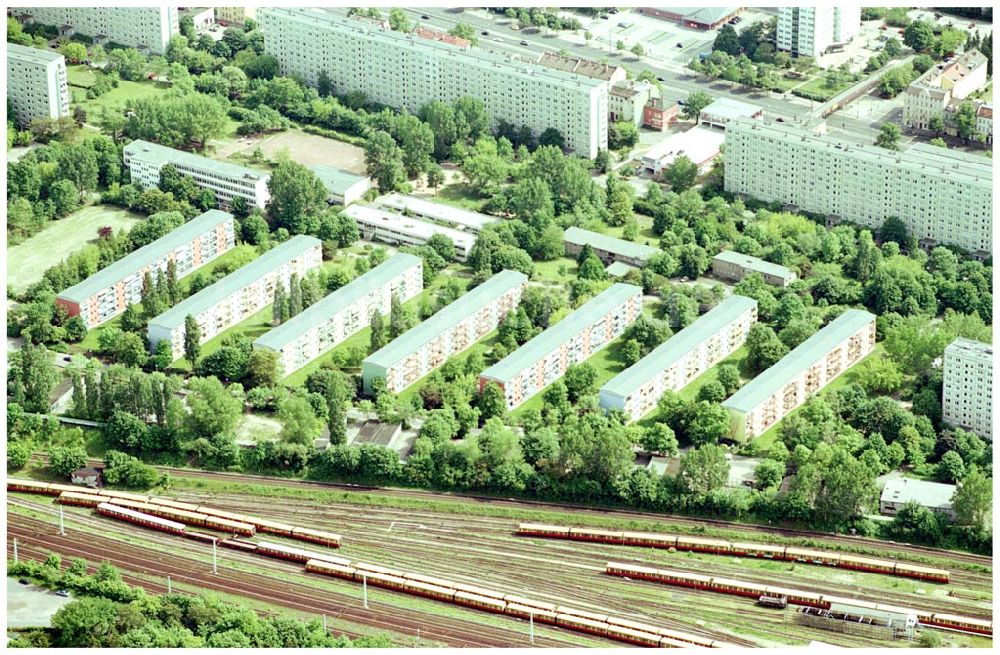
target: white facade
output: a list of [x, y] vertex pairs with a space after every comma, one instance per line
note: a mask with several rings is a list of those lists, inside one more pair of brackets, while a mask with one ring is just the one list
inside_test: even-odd
[[135, 140], [123, 148], [123, 161], [130, 171], [132, 181], [145, 189], [158, 187], [162, 167], [171, 163], [181, 174], [191, 177], [199, 187], [211, 190], [222, 207], [229, 208], [235, 198], [242, 197], [250, 210], [255, 207], [264, 209], [269, 198], [268, 188], [269, 174], [260, 171], [170, 148], [142, 140]]
[[780, 7], [778, 11], [777, 32], [777, 48], [802, 56], [817, 57], [823, 54], [830, 45], [848, 42], [854, 38], [860, 30], [861, 16], [859, 6], [845, 7], [821, 6], [823, 7]]
[[424, 245], [434, 234], [441, 234], [450, 238], [454, 246], [456, 260], [465, 262], [475, 242], [475, 235], [393, 212], [382, 211], [368, 206], [350, 205], [343, 210], [343, 214], [354, 219], [363, 238], [367, 240], [379, 241], [397, 245]]
[[365, 93], [368, 100], [416, 113], [432, 100], [450, 102], [464, 95], [481, 99], [493, 122], [503, 119], [515, 125], [528, 125], [536, 135], [551, 127], [562, 133], [569, 151], [591, 158], [607, 146], [608, 82], [557, 70], [526, 61], [512, 59], [476, 48], [469, 49], [390, 30], [369, 21], [356, 20], [318, 9], [261, 8], [257, 15], [265, 37], [265, 51], [279, 60], [283, 74], [301, 75], [309, 84], [316, 84], [320, 71], [326, 71], [339, 92], [357, 91]]
[[7, 43], [7, 96], [12, 108], [18, 125], [23, 127], [35, 118], [48, 118], [55, 119], [69, 115], [70, 100], [67, 81], [65, 58], [57, 53], [19, 45]]
[[725, 135], [719, 130], [699, 124], [686, 131], [669, 135], [663, 140], [655, 145], [642, 156], [641, 162], [645, 169], [658, 174], [681, 156], [685, 156], [698, 166], [699, 175], [705, 173], [709, 170], [714, 159], [720, 154], [722, 145], [725, 141]]
[[169, 40], [179, 33], [178, 10], [174, 7], [158, 6], [136, 7], [102, 6], [71, 7], [36, 7], [16, 8], [12, 10], [14, 16], [23, 17], [23, 21], [58, 26], [64, 37], [77, 32], [104, 42], [113, 42], [128, 46], [147, 49], [152, 54], [164, 54]]
[[903, 152], [893, 152], [878, 147], [841, 143], [832, 138], [791, 126], [734, 120], [726, 126], [725, 190], [763, 200], [794, 204], [803, 210], [836, 216], [877, 230], [889, 216], [899, 217], [906, 225], [910, 235], [919, 240], [927, 238], [961, 247], [971, 252], [989, 253], [992, 249], [992, 159], [920, 143]]
[[393, 193], [382, 197], [378, 201], [380, 206], [389, 208], [395, 211], [418, 217], [436, 223], [477, 234], [487, 225], [501, 221], [499, 217], [471, 211], [448, 205], [433, 202], [412, 196]]
[[958, 338], [947, 347], [944, 354], [942, 412], [942, 420], [955, 426], [970, 430], [983, 437], [992, 440], [992, 390], [993, 350], [992, 345], [963, 338]]
[[152, 351], [160, 340], [170, 340], [175, 361], [184, 354], [185, 318], [191, 314], [199, 325], [201, 344], [251, 316], [273, 302], [275, 284], [279, 281], [287, 287], [293, 273], [302, 279], [309, 270], [319, 267], [322, 262], [322, 245], [318, 239], [305, 235], [299, 235], [265, 253], [258, 258], [151, 320], [148, 325], [148, 337]]
[[254, 342], [254, 347], [268, 349], [278, 353], [283, 369], [283, 374], [288, 375], [330, 350], [357, 332], [369, 326], [374, 312], [378, 311], [385, 317], [389, 317], [393, 296], [404, 302], [419, 294], [423, 287], [423, 275], [422, 260], [416, 256], [400, 252], [375, 268], [368, 271], [343, 287], [326, 296], [276, 328], [264, 334]]
[[[960, 102], [987, 84], [987, 58], [976, 50], [971, 50], [950, 63], [937, 65], [928, 70], [907, 87], [903, 96], [903, 125], [919, 129], [930, 129], [930, 120], [935, 117], [945, 120], [947, 111], [956, 109]], [[977, 131], [992, 135], [992, 125], [985, 131], [981, 130], [977, 124]]]

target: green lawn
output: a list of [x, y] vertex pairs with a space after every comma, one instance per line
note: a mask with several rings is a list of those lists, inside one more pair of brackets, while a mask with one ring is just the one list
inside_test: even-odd
[[[652, 231], [653, 221], [652, 217], [647, 216], [640, 214], [635, 214], [635, 218], [639, 228], [638, 236], [635, 240], [636, 243], [647, 244], [656, 247], [659, 239]], [[609, 227], [602, 223], [599, 226], [604, 228], [595, 230], [618, 238], [625, 239], [624, 234], [624, 226]]]
[[808, 95], [819, 101], [821, 99], [824, 101], [829, 99], [848, 88], [856, 82], [852, 81], [847, 81], [832, 87], [827, 86], [824, 78], [820, 77], [816, 77], [808, 82], [795, 88], [796, 92]]
[[122, 108], [127, 100], [161, 96], [171, 87], [168, 83], [148, 81], [139, 82], [129, 81], [121, 81], [117, 87], [97, 98], [87, 99], [86, 90], [75, 86], [71, 86], [71, 95], [74, 103], [84, 108], [88, 115], [88, 121], [100, 114], [101, 108]]
[[[538, 261], [534, 262], [534, 271], [532, 278], [538, 281], [548, 282], [563, 285], [567, 285], [576, 278], [576, 272], [578, 268], [576, 261], [568, 257], [560, 257], [550, 261]], [[563, 272], [559, 271], [562, 266]]]
[[433, 198], [432, 201], [461, 208], [472, 211], [480, 212], [486, 201], [475, 189], [466, 183], [457, 183], [442, 187]]

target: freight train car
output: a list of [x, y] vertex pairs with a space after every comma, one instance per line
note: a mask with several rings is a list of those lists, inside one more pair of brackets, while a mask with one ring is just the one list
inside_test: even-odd
[[109, 503], [102, 503], [97, 506], [97, 512], [102, 515], [136, 524], [141, 526], [182, 536], [185, 534], [186, 527], [184, 524], [171, 521], [147, 514], [140, 513], [130, 509]]

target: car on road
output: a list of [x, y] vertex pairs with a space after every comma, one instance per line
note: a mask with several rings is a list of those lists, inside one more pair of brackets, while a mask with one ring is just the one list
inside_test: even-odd
[[610, 14], [615, 14], [619, 13], [619, 9], [615, 7], [613, 7], [608, 10], [609, 15]]
[[484, 29], [481, 33], [481, 35], [486, 36], [490, 35], [489, 34], [489, 32], [485, 30]]
[[30, 584], [29, 580], [25, 578], [22, 578], [18, 580], [19, 584], [26, 585]]
[[58, 596], [63, 597], [70, 597], [70, 593], [69, 591], [64, 589], [61, 589], [56, 592], [57, 597]]
[[525, 40], [521, 40], [520, 43], [521, 46], [527, 46], [529, 45], [527, 41]]
[[430, 16], [425, 14], [423, 15], [421, 15], [421, 19], [425, 20], [429, 20], [430, 18]]
[[684, 47], [682, 43], [681, 42], [679, 42], [675, 44], [677, 48], [682, 48]]
[[783, 118], [781, 117], [777, 117], [776, 120], [778, 122], [785, 122]]
[[663, 77], [659, 76], [657, 76], [656, 79], [661, 82], [665, 81], [665, 79]]
[[494, 41], [498, 42], [502, 42], [502, 39], [499, 37], [494, 37]]
[[685, 100], [679, 99], [678, 98], [677, 103], [678, 105], [685, 106], [686, 104]]

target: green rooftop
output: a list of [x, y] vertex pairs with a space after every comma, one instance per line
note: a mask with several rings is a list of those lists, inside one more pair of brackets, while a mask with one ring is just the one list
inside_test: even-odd
[[233, 220], [232, 214], [214, 209], [203, 213], [158, 239], [140, 248], [121, 259], [112, 263], [79, 283], [64, 290], [57, 297], [79, 303], [150, 265], [155, 261], [221, 224]]
[[363, 366], [374, 366], [387, 370], [436, 337], [448, 331], [454, 326], [492, 303], [498, 298], [511, 289], [527, 282], [527, 276], [517, 271], [504, 270], [491, 277], [487, 281], [465, 294], [424, 321], [406, 332], [364, 360]]
[[795, 275], [790, 269], [784, 266], [772, 263], [762, 259], [735, 251], [727, 250], [719, 253], [713, 258], [718, 260], [736, 265], [749, 270], [785, 279], [792, 277]]
[[626, 398], [637, 389], [686, 355], [717, 334], [720, 330], [757, 305], [757, 300], [733, 294], [704, 315], [657, 347], [635, 364], [620, 373], [599, 389], [601, 397], [606, 394]]
[[581, 246], [586, 245], [608, 252], [626, 257], [644, 261], [659, 251], [657, 248], [632, 242], [572, 226], [566, 229], [564, 233], [564, 241]]
[[298, 235], [274, 248], [215, 283], [193, 295], [150, 321], [149, 326], [159, 326], [171, 331], [183, 323], [187, 315], [197, 315], [288, 262], [317, 246], [321, 246], [320, 240], [308, 235]]
[[422, 265], [422, 260], [417, 256], [405, 253], [399, 253], [318, 301], [281, 325], [267, 332], [254, 341], [253, 345], [278, 351], [341, 310], [350, 306], [375, 289], [383, 286], [393, 278], [399, 276], [411, 267]]
[[350, 187], [359, 182], [368, 179], [366, 176], [355, 174], [326, 164], [317, 164], [310, 167], [330, 193], [337, 195], [343, 195]]
[[269, 174], [263, 171], [209, 158], [142, 140], [135, 140], [124, 147], [124, 154], [161, 165], [170, 164], [181, 164], [209, 171], [220, 176], [235, 178], [246, 178], [257, 180], [264, 178], [269, 178]]
[[552, 326], [526, 343], [503, 359], [481, 373], [481, 377], [505, 383], [525, 369], [546, 356], [561, 345], [592, 325], [600, 318], [633, 296], [641, 296], [642, 288], [632, 285], [616, 283]]
[[721, 404], [728, 409], [748, 413], [787, 384], [791, 380], [808, 369], [828, 354], [830, 350], [866, 325], [875, 321], [876, 316], [866, 311], [851, 309], [846, 311], [828, 325], [817, 332], [789, 353], [777, 363], [759, 375]]

